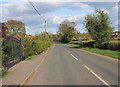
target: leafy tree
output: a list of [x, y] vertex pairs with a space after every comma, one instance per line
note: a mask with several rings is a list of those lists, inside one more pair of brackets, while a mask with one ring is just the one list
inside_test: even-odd
[[70, 42], [73, 36], [73, 29], [70, 27], [69, 27], [64, 34], [62, 40], [62, 42], [66, 42], [66, 43]]
[[75, 29], [75, 31], [73, 35], [72, 40], [74, 40], [78, 41], [81, 36], [81, 33], [79, 32]]
[[26, 31], [25, 33], [25, 24], [21, 21], [12, 20], [8, 20], [6, 23], [6, 24], [9, 29], [9, 31], [8, 29], [9, 34], [16, 34], [21, 35], [25, 35]]
[[71, 40], [74, 34], [75, 30], [75, 26], [76, 26], [75, 22], [71, 22], [71, 21], [66, 20], [62, 22], [59, 27], [58, 34], [61, 42], [65, 43], [69, 43]]
[[93, 38], [96, 42], [95, 43], [95, 47], [99, 47], [106, 42], [108, 43], [110, 39], [110, 34], [111, 34], [113, 29], [110, 24], [112, 23], [110, 22], [108, 14], [103, 10], [99, 9], [95, 9], [95, 13], [93, 14], [86, 15], [85, 20], [85, 26], [89, 33]]

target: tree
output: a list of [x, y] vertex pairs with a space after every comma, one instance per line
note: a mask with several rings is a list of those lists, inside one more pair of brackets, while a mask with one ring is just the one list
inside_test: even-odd
[[96, 42], [95, 43], [95, 47], [99, 47], [103, 44], [107, 42], [108, 43], [110, 39], [110, 34], [112, 33], [113, 29], [110, 24], [112, 23], [110, 22], [108, 14], [103, 10], [99, 9], [95, 9], [95, 13], [90, 15], [91, 14], [87, 15], [86, 14], [85, 21], [85, 26], [89, 33], [93, 38]]
[[62, 22], [59, 27], [58, 34], [61, 42], [65, 43], [69, 43], [71, 40], [74, 34], [75, 30], [75, 26], [76, 26], [75, 22], [71, 22], [71, 21], [66, 20]]
[[75, 29], [72, 39], [72, 41], [78, 41], [81, 36], [81, 34], [78, 30], [77, 32], [77, 29]]
[[14, 20], [9, 20], [6, 22], [6, 26], [7, 24], [9, 34], [14, 34], [25, 35], [26, 31], [25, 33], [25, 24], [23, 22]]

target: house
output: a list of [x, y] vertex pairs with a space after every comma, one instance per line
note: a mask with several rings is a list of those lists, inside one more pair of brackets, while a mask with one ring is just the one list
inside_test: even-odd
[[8, 36], [7, 35], [7, 33], [8, 29], [5, 23], [1, 23], [0, 21], [0, 38]]
[[84, 38], [84, 40], [88, 41], [93, 39], [91, 35], [89, 33], [85, 33]]
[[111, 36], [112, 39], [120, 39], [120, 31], [116, 31], [112, 33]]

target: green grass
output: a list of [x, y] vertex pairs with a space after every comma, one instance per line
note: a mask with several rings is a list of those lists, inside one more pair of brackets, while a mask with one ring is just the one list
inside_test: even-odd
[[116, 51], [105, 50], [101, 50], [96, 48], [80, 48], [80, 49], [92, 52], [104, 55], [117, 59], [120, 59], [120, 57], [117, 55], [120, 54], [120, 52]]
[[33, 56], [30, 56], [26, 57], [26, 60], [30, 60], [34, 57]]
[[[85, 50], [91, 52], [97, 53], [103, 55], [105, 55], [116, 59], [120, 59], [120, 56], [117, 54], [120, 54], [120, 52], [118, 51], [105, 50], [101, 50], [96, 48], [80, 48], [81, 50]], [[67, 45], [75, 48], [79, 48], [79, 45], [73, 44], [69, 44]]]
[[77, 48], [80, 46], [77, 44], [78, 45], [74, 44], [66, 44], [69, 46], [76, 48]]

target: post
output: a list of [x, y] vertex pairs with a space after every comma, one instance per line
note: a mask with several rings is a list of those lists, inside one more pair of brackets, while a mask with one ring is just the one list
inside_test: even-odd
[[22, 45], [22, 41], [21, 37], [19, 41], [20, 43], [20, 51], [19, 49], [20, 53], [20, 61], [24, 60], [23, 55], [23, 50]]
[[79, 47], [81, 47], [82, 42], [82, 38], [80, 36], [79, 38]]
[[45, 34], [46, 32], [46, 19], [45, 21]]
[[47, 39], [46, 30], [46, 19], [45, 22], [45, 41]]

